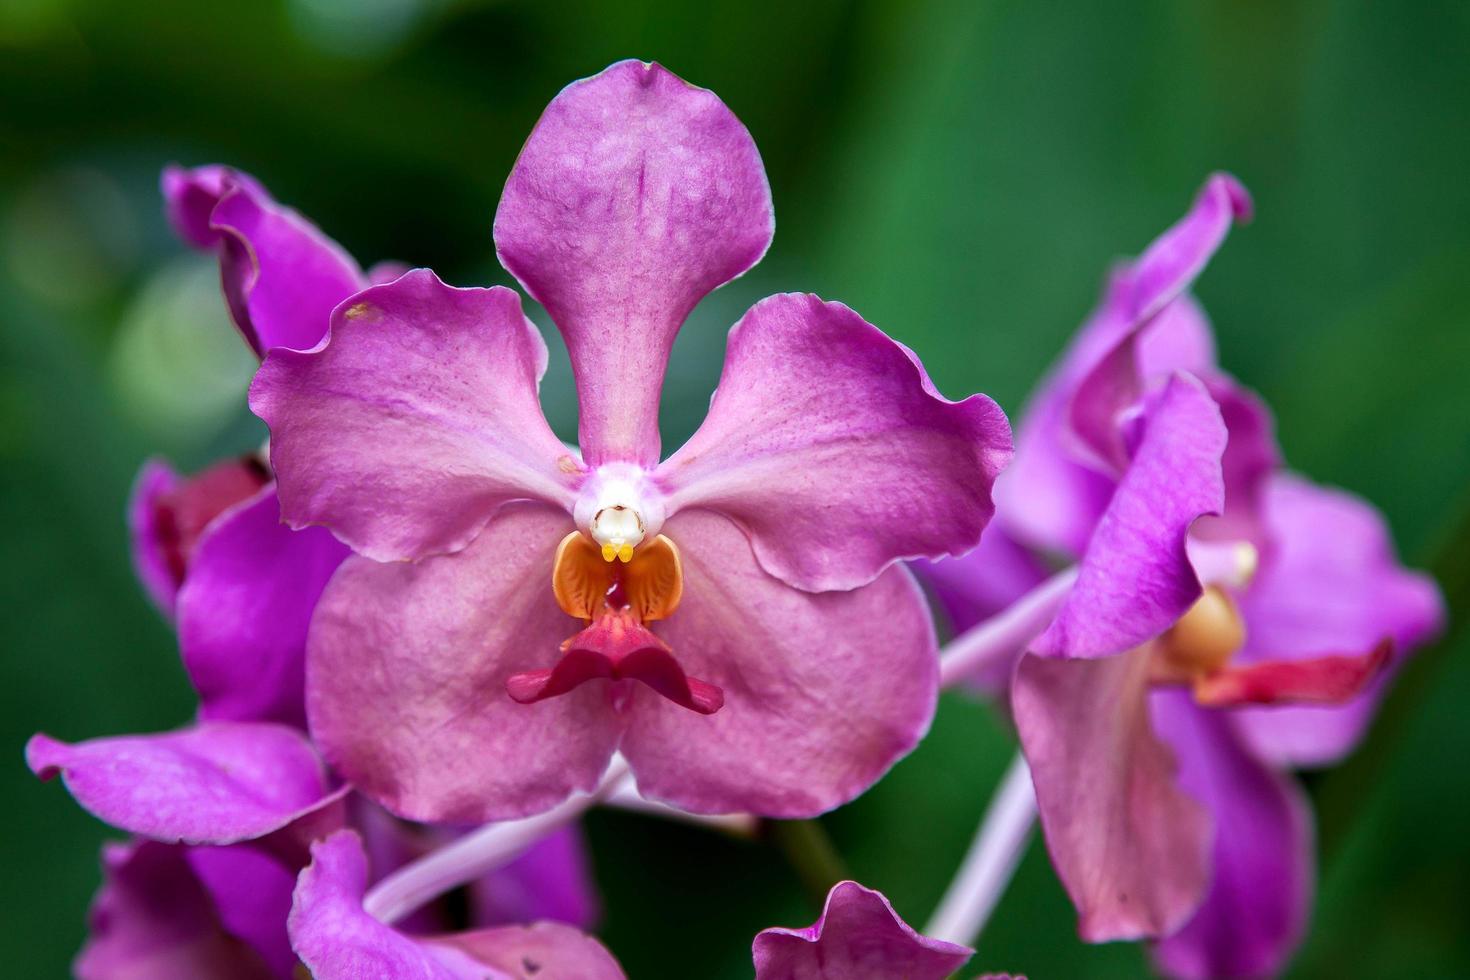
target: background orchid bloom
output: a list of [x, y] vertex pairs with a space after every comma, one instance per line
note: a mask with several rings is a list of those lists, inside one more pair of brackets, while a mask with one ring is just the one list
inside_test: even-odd
[[359, 293], [335, 310], [330, 337], [314, 351], [272, 351], [252, 389], [252, 408], [269, 423], [284, 515], [293, 526], [325, 525], [356, 550], [325, 592], [311, 632], [307, 699], [312, 732], [347, 778], [395, 812], [418, 819], [470, 821], [533, 814], [596, 782], [616, 749], [625, 755], [644, 794], [695, 812], [747, 811], [786, 817], [814, 815], [854, 797], [910, 750], [928, 727], [938, 689], [934, 639], [921, 596], [898, 559], [959, 553], [973, 547], [991, 512], [989, 486], [1010, 452], [1005, 416], [983, 395], [955, 403], [939, 397], [912, 353], [841, 305], [790, 293], [758, 302], [732, 330], [723, 374], [705, 423], [683, 448], [660, 464], [656, 409], [669, 349], [684, 318], [704, 294], [748, 269], [768, 247], [773, 219], [766, 178], [751, 135], [717, 98], [654, 65], [625, 61], [565, 89], [548, 107], [511, 172], [494, 222], [500, 260], [545, 306], [567, 341], [580, 401], [581, 457], [555, 439], [536, 397], [547, 351], [510, 289], [453, 289], [425, 270]]
[[906, 980], [945, 980], [968, 962], [974, 951], [967, 947], [922, 936], [900, 918], [884, 895], [850, 880], [832, 886], [818, 920], [809, 927], [796, 929], [777, 927], [767, 928], [757, 935], [752, 946], [757, 980], [886, 980], [903, 976]]
[[[1054, 861], [1080, 913], [1080, 932], [1088, 940], [1169, 936], [1154, 950], [1163, 969], [1179, 976], [1258, 975], [1278, 971], [1305, 928], [1314, 877], [1310, 810], [1281, 766], [1334, 762], [1359, 738], [1386, 681], [1384, 669], [1434, 634], [1443, 615], [1433, 582], [1398, 565], [1381, 519], [1361, 500], [1283, 474], [1266, 408], [1215, 367], [1209, 325], [1185, 290], [1248, 200], [1231, 178], [1215, 177], [1205, 187], [1190, 214], [1111, 280], [1103, 303], [1034, 399], [1020, 429], [1017, 463], [998, 483], [999, 506], [990, 549], [1080, 556], [1075, 583], [1038, 608], [1014, 678], [1012, 705]], [[984, 564], [970, 557], [933, 566], [933, 584], [960, 617], [981, 618], [995, 594], [1020, 595], [1040, 583], [1041, 573], [1022, 562]], [[1004, 675], [1020, 645], [988, 665], [991, 678]]]
[[[281, 524], [273, 477], [264, 461], [249, 456], [220, 463], [193, 477], [181, 477], [159, 460], [146, 463], [136, 482], [130, 512], [135, 567], [155, 603], [176, 619], [181, 656], [200, 698], [201, 718], [224, 720], [271, 719], [304, 727], [304, 666], [306, 631], [318, 596], [349, 550], [321, 528], [295, 531]], [[166, 168], [161, 181], [167, 214], [177, 233], [192, 247], [218, 252], [223, 292], [233, 320], [248, 345], [259, 357], [275, 346], [312, 347], [326, 334], [333, 306], [371, 281], [341, 248], [298, 214], [274, 202], [257, 180], [224, 166]]]

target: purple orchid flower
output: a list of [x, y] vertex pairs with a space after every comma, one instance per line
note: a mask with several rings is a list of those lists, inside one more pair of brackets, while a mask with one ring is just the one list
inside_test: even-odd
[[[1433, 582], [1399, 566], [1380, 516], [1358, 499], [1283, 474], [1266, 408], [1215, 367], [1208, 323], [1186, 291], [1235, 218], [1249, 215], [1248, 197], [1230, 177], [1209, 180], [1188, 216], [1114, 276], [1104, 302], [1035, 398], [1020, 429], [1017, 462], [999, 483], [996, 530], [1035, 552], [1073, 557], [1078, 567], [1030, 593], [1029, 628], [1012, 628], [995, 659], [1015, 662], [1011, 701], [1053, 862], [1078, 909], [1080, 933], [1089, 941], [1166, 936], [1153, 950], [1161, 968], [1176, 976], [1262, 976], [1279, 970], [1305, 928], [1313, 878], [1311, 811], [1284, 766], [1333, 762], [1359, 738], [1387, 681], [1386, 670], [1437, 631], [1443, 610]], [[975, 577], [988, 569], [960, 559]]]
[[628, 61], [568, 87], [549, 105], [511, 172], [494, 224], [498, 257], [557, 322], [569, 349], [580, 401], [580, 457], [555, 438], [540, 411], [537, 390], [547, 351], [511, 289], [451, 289], [426, 270], [365, 290], [336, 307], [328, 340], [312, 351], [273, 350], [252, 387], [252, 408], [269, 423], [284, 518], [294, 527], [324, 524], [355, 550], [325, 591], [311, 631], [307, 700], [312, 732], [345, 776], [392, 811], [414, 819], [475, 821], [533, 814], [596, 782], [617, 750], [629, 760], [644, 795], [693, 811], [809, 816], [853, 798], [914, 746], [930, 722], [938, 690], [934, 635], [919, 592], [898, 559], [961, 553], [974, 546], [991, 513], [990, 484], [1010, 453], [1005, 416], [983, 395], [952, 403], [938, 395], [913, 354], [842, 305], [792, 293], [762, 300], [732, 330], [723, 374], [706, 422], [684, 447], [660, 464], [657, 406], [668, 354], [679, 325], [702, 296], [753, 266], [771, 241], [773, 218], [768, 186], [752, 137], [717, 97], [654, 65]]
[[[901, 976], [909, 980], [944, 980], [964, 966], [975, 952], [968, 947], [925, 937], [903, 922], [884, 895], [852, 881], [843, 881], [831, 888], [821, 915], [813, 925], [799, 929], [772, 927], [757, 934], [752, 947], [757, 980], [887, 980]], [[988, 974], [979, 980], [1009, 980], [1004, 975]]]
[[[323, 529], [292, 530], [281, 524], [274, 482], [266, 464], [253, 456], [217, 465], [191, 478], [181, 478], [159, 460], [146, 464], [136, 483], [130, 510], [135, 566], [153, 601], [177, 620], [181, 656], [200, 698], [200, 717], [213, 720], [269, 719], [304, 726], [304, 652], [307, 627], [320, 592], [349, 550]], [[235, 325], [257, 356], [278, 345], [310, 348], [325, 335], [333, 307], [373, 281], [337, 244], [294, 212], [274, 202], [258, 180], [224, 167], [209, 166], [190, 170], [167, 167], [161, 181], [168, 217], [186, 243], [219, 255], [223, 290]]]
[[625, 976], [609, 953], [593, 939], [564, 924], [549, 922], [429, 936], [409, 936], [364, 912], [362, 902], [367, 884], [367, 859], [360, 839], [350, 831], [338, 832], [312, 847], [312, 862], [299, 877], [288, 925], [293, 948], [316, 980], [353, 980], [370, 975], [421, 980], [519, 980], [534, 976], [583, 978], [587, 980], [621, 980]]

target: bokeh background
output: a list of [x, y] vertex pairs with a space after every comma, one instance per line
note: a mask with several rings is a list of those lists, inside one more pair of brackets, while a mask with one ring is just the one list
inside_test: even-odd
[[[170, 727], [186, 721], [192, 703], [170, 632], [146, 603], [129, 569], [122, 512], [132, 473], [156, 452], [186, 468], [257, 444], [264, 432], [242, 406], [252, 362], [225, 322], [210, 259], [186, 253], [163, 223], [155, 181], [163, 163], [227, 162], [251, 171], [368, 263], [385, 257], [431, 266], [457, 285], [509, 281], [494, 262], [489, 227], [501, 184], [537, 114], [562, 85], [626, 56], [657, 60], [721, 95], [755, 134], [773, 184], [780, 230], [766, 263], [702, 304], [680, 338], [665, 397], [665, 445], [675, 445], [696, 426], [718, 373], [725, 329], [759, 295], [796, 288], [843, 300], [917, 350], [946, 394], [987, 391], [1012, 412], [1091, 305], [1110, 260], [1135, 251], [1180, 214], [1211, 169], [1231, 169], [1256, 193], [1258, 220], [1233, 234], [1198, 288], [1217, 324], [1224, 363], [1276, 407], [1283, 446], [1295, 467], [1378, 501], [1410, 561], [1437, 568], [1457, 605], [1466, 596], [1470, 447], [1470, 7], [1459, 0], [1392, 4], [1232, 0], [1094, 5], [1012, 0], [805, 0], [768, 6], [746, 0], [476, 3], [447, 0], [279, 0], [234, 4], [181, 0], [2, 0], [0, 14], [0, 649], [5, 695], [0, 974], [60, 977], [81, 941], [104, 828], [23, 768], [21, 745], [38, 728], [67, 739]], [[1309, 779], [1320, 810], [1322, 877], [1314, 930], [1293, 969], [1297, 977], [1470, 976], [1470, 649], [1453, 635], [1403, 676], [1371, 741], [1342, 769]], [[598, 811], [587, 821], [606, 907], [603, 936], [634, 978], [748, 977], [750, 937], [765, 924], [806, 925], [816, 914], [778, 849], [624, 814]], [[1005, 729], [982, 705], [946, 695], [932, 737], [873, 792], [823, 821], [855, 877], [886, 892], [911, 923], [925, 921], [1013, 749]], [[974, 962], [1043, 977], [1137, 976], [1145, 967], [1134, 946], [1085, 947], [1039, 843], [1034, 843]], [[576, 433], [566, 357], [555, 338], [545, 406], [563, 437]]]

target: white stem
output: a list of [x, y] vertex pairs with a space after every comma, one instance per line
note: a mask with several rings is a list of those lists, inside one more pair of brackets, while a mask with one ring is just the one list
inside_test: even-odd
[[975, 676], [987, 667], [1020, 654], [1029, 642], [1044, 631], [1075, 583], [1078, 572], [1075, 566], [1055, 574], [1018, 599], [1003, 611], [968, 630], [947, 644], [941, 652], [941, 686], [949, 687]]
[[511, 859], [536, 841], [577, 817], [631, 777], [625, 763], [618, 756], [592, 794], [580, 794], [543, 813], [523, 819], [488, 824], [397, 870], [376, 884], [364, 898], [363, 907], [371, 915], [391, 925], [440, 895], [476, 879]]
[[759, 819], [751, 814], [737, 813], [718, 815], [692, 814], [666, 804], [646, 799], [640, 795], [631, 780], [624, 780], [612, 789], [603, 800], [604, 805], [638, 813], [642, 813], [713, 829], [741, 837], [752, 837], [759, 826]]
[[1019, 752], [1011, 764], [995, 794], [966, 856], [923, 933], [927, 936], [963, 945], [974, 945], [1023, 855], [1036, 813], [1035, 797], [1028, 766]]

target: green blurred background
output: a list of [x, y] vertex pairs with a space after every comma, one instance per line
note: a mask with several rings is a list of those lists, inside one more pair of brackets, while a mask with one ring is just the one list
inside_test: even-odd
[[[390, 258], [431, 266], [458, 285], [509, 281], [493, 262], [490, 220], [509, 165], [541, 109], [562, 85], [626, 56], [653, 59], [720, 94], [755, 134], [773, 183], [780, 230], [766, 263], [698, 308], [677, 345], [664, 405], [665, 445], [674, 445], [696, 425], [718, 373], [725, 328], [759, 295], [794, 288], [845, 301], [918, 352], [946, 394], [986, 390], [1012, 412], [1092, 303], [1106, 268], [1178, 217], [1209, 170], [1231, 169], [1255, 192], [1259, 219], [1234, 234], [1198, 288], [1218, 327], [1224, 363], [1274, 404], [1288, 458], [1311, 476], [1365, 493], [1385, 509], [1406, 558], [1441, 570], [1455, 596], [1464, 596], [1470, 429], [1470, 7], [1461, 0], [1396, 4], [1237, 0], [1111, 4], [891, 0], [806, 2], [469, 3], [446, 0], [297, 0], [247, 3], [2, 0], [0, 7], [0, 567], [5, 807], [0, 975], [60, 977], [80, 943], [104, 828], [22, 767], [21, 745], [38, 728], [66, 739], [173, 727], [192, 711], [170, 632], [145, 602], [128, 565], [122, 509], [131, 477], [144, 456], [162, 452], [186, 469], [257, 443], [263, 432], [242, 406], [252, 361], [225, 324], [209, 259], [184, 252], [162, 220], [155, 180], [163, 163], [227, 162], [252, 172], [367, 262]], [[1301, 977], [1470, 976], [1470, 666], [1459, 638], [1423, 656], [1400, 683], [1373, 738], [1346, 767], [1309, 781], [1320, 804], [1323, 868], [1314, 931], [1293, 969]], [[816, 914], [777, 850], [626, 814], [598, 812], [588, 822], [607, 911], [602, 935], [634, 978], [748, 977], [750, 936], [766, 924], [806, 925]], [[873, 792], [824, 820], [856, 878], [885, 891], [911, 923], [926, 920], [1012, 750], [1005, 729], [980, 705], [947, 695], [931, 739]], [[1138, 976], [1145, 968], [1136, 947], [1084, 947], [1040, 846], [1034, 843], [974, 962], [1043, 977]], [[576, 432], [565, 354], [555, 339], [546, 410], [564, 438]]]

